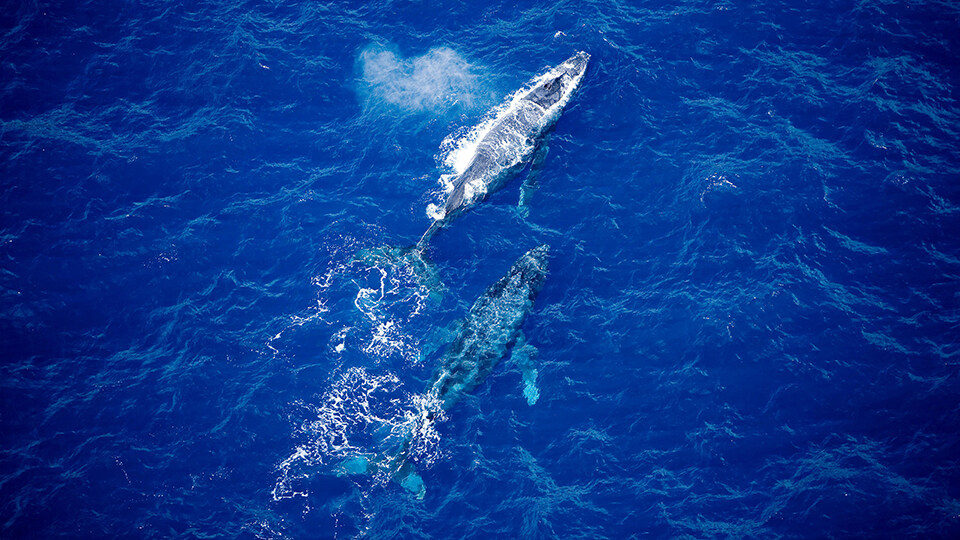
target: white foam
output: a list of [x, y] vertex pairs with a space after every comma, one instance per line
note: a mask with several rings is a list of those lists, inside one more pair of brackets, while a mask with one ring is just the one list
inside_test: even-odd
[[[379, 403], [377, 394], [392, 393], [400, 385], [397, 377], [391, 373], [379, 376], [371, 375], [361, 368], [351, 368], [345, 372], [323, 396], [319, 406], [300, 405], [312, 413], [315, 417], [306, 419], [298, 428], [297, 435], [305, 439], [290, 456], [278, 465], [279, 475], [273, 493], [274, 500], [307, 495], [298, 488], [299, 480], [311, 476], [319, 466], [330, 465], [344, 458], [362, 454], [369, 450], [362, 442], [351, 439], [362, 439], [366, 426], [372, 422], [404, 417], [403, 411], [381, 411], [375, 404]], [[386, 400], [388, 407], [391, 401]]]
[[[393, 449], [405, 440], [410, 439], [410, 454], [417, 457], [419, 463], [429, 465], [439, 458], [439, 436], [434, 422], [445, 418], [438, 402], [431, 397], [416, 393], [405, 393], [396, 375], [392, 373], [377, 375], [359, 367], [353, 367], [343, 373], [322, 396], [319, 405], [298, 404], [309, 414], [297, 430], [296, 436], [303, 440], [286, 459], [277, 466], [278, 476], [273, 492], [274, 501], [308, 494], [302, 484], [313, 474], [337, 472], [335, 466], [344, 461], [361, 455], [374, 460]], [[382, 470], [373, 480], [379, 484], [388, 482], [391, 478]], [[432, 411], [434, 420], [428, 419]]]
[[361, 281], [353, 280], [359, 288], [353, 305], [370, 321], [363, 327], [370, 330], [369, 340], [362, 348], [363, 352], [373, 357], [382, 358], [398, 356], [410, 363], [416, 363], [421, 358], [417, 339], [405, 331], [406, 323], [418, 316], [424, 308], [429, 292], [422, 286], [410, 287], [415, 281], [415, 277], [409, 274], [410, 270], [403, 267], [372, 267], [366, 271], [379, 273], [379, 279], [374, 278], [377, 284], [373, 287], [365, 287]]
[[364, 88], [368, 98], [415, 111], [447, 109], [456, 105], [472, 107], [476, 100], [477, 90], [477, 78], [473, 66], [455, 51], [447, 47], [437, 47], [420, 56], [405, 59], [393, 51], [379, 45], [370, 45], [360, 52], [359, 63]]

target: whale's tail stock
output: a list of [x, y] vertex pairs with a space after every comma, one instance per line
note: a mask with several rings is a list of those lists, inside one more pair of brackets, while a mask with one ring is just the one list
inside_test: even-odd
[[422, 254], [427, 247], [430, 240], [443, 226], [444, 220], [438, 219], [433, 222], [425, 232], [414, 247], [415, 250]]

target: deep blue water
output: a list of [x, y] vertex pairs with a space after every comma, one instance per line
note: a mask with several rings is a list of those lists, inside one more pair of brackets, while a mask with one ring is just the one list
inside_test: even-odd
[[[0, 533], [1, 537], [484, 538], [688, 538], [960, 537], [960, 32], [960, 8], [952, 2], [520, 2], [497, 3], [19, 2], [0, 13], [0, 331]], [[540, 400], [527, 405], [516, 366], [505, 360], [473, 395], [450, 410], [415, 457], [428, 494], [419, 502], [395, 483], [336, 473], [340, 459], [377, 445], [377, 429], [414, 412], [437, 355], [424, 354], [521, 253], [544, 241], [552, 246], [551, 272], [523, 331], [538, 351]], [[450, 150], [512, 91], [580, 49], [593, 55], [584, 83], [549, 136], [543, 161], [438, 235], [428, 249], [446, 288], [433, 301], [401, 269], [355, 262], [360, 249], [414, 243], [426, 227]], [[523, 184], [536, 186], [518, 206]]]

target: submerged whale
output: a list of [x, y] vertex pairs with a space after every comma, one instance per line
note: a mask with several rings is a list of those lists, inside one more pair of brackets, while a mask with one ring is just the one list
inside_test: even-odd
[[[548, 266], [549, 246], [544, 244], [527, 252], [517, 260], [503, 277], [486, 289], [469, 310], [456, 337], [447, 348], [425, 389], [428, 400], [441, 410], [448, 410], [485, 381], [498, 363], [512, 347], [524, 384], [523, 392], [529, 404], [535, 402], [539, 394], [536, 385], [537, 372], [534, 366], [530, 349], [522, 335], [521, 328], [545, 280]], [[358, 456], [341, 464], [344, 473], [385, 473], [419, 498], [425, 495], [425, 486], [410, 461], [411, 444], [424, 427], [434, 420], [436, 409], [426, 409], [411, 422], [402, 438], [386, 456]]]
[[[461, 326], [458, 335], [448, 348], [427, 387], [427, 394], [436, 399], [444, 409], [448, 409], [484, 381], [509, 348], [517, 342], [521, 327], [534, 302], [545, 280], [550, 246], [544, 244], [527, 252], [516, 261], [505, 275], [486, 290], [470, 309]], [[533, 381], [525, 379], [525, 394], [531, 401]]]
[[483, 134], [468, 165], [453, 181], [452, 188], [439, 214], [415, 246], [416, 252], [422, 252], [433, 235], [462, 214], [505, 185], [513, 172], [524, 165], [533, 155], [538, 138], [555, 124], [562, 110], [582, 81], [590, 56], [586, 52], [580, 51], [544, 74], [534, 78], [521, 90], [515, 93], [493, 120], [489, 129]]

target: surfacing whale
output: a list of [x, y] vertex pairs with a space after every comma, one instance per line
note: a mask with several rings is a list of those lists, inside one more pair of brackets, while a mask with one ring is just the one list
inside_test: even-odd
[[343, 473], [385, 473], [419, 498], [424, 498], [426, 487], [411, 463], [411, 446], [417, 434], [423, 431], [425, 426], [433, 422], [438, 410], [448, 410], [484, 382], [502, 358], [512, 349], [524, 384], [523, 392], [529, 404], [534, 403], [539, 395], [536, 385], [537, 371], [533, 364], [533, 356], [522, 335], [521, 328], [545, 280], [548, 266], [549, 246], [544, 244], [527, 252], [516, 261], [502, 278], [486, 289], [469, 310], [456, 337], [447, 348], [425, 389], [425, 393], [433, 407], [424, 410], [412, 420], [405, 434], [392, 450], [383, 455], [357, 456], [340, 465]]
[[368, 263], [393, 265], [398, 264], [410, 270], [433, 298], [439, 297], [443, 287], [435, 268], [425, 257], [424, 252], [430, 240], [437, 232], [506, 184], [534, 156], [538, 141], [557, 121], [563, 109], [579, 86], [585, 74], [590, 55], [582, 50], [545, 73], [534, 78], [507, 100], [488, 124], [463, 171], [452, 182], [452, 187], [443, 206], [416, 245], [407, 247], [385, 246], [363, 250], [356, 257]]
[[555, 124], [562, 110], [582, 81], [590, 56], [582, 50], [547, 72], [529, 81], [525, 87], [514, 94], [491, 123], [490, 128], [483, 134], [469, 163], [452, 183], [452, 189], [438, 215], [416, 245], [416, 252], [422, 252], [433, 235], [468, 210], [505, 185], [515, 171], [523, 167], [533, 155], [538, 139]]

